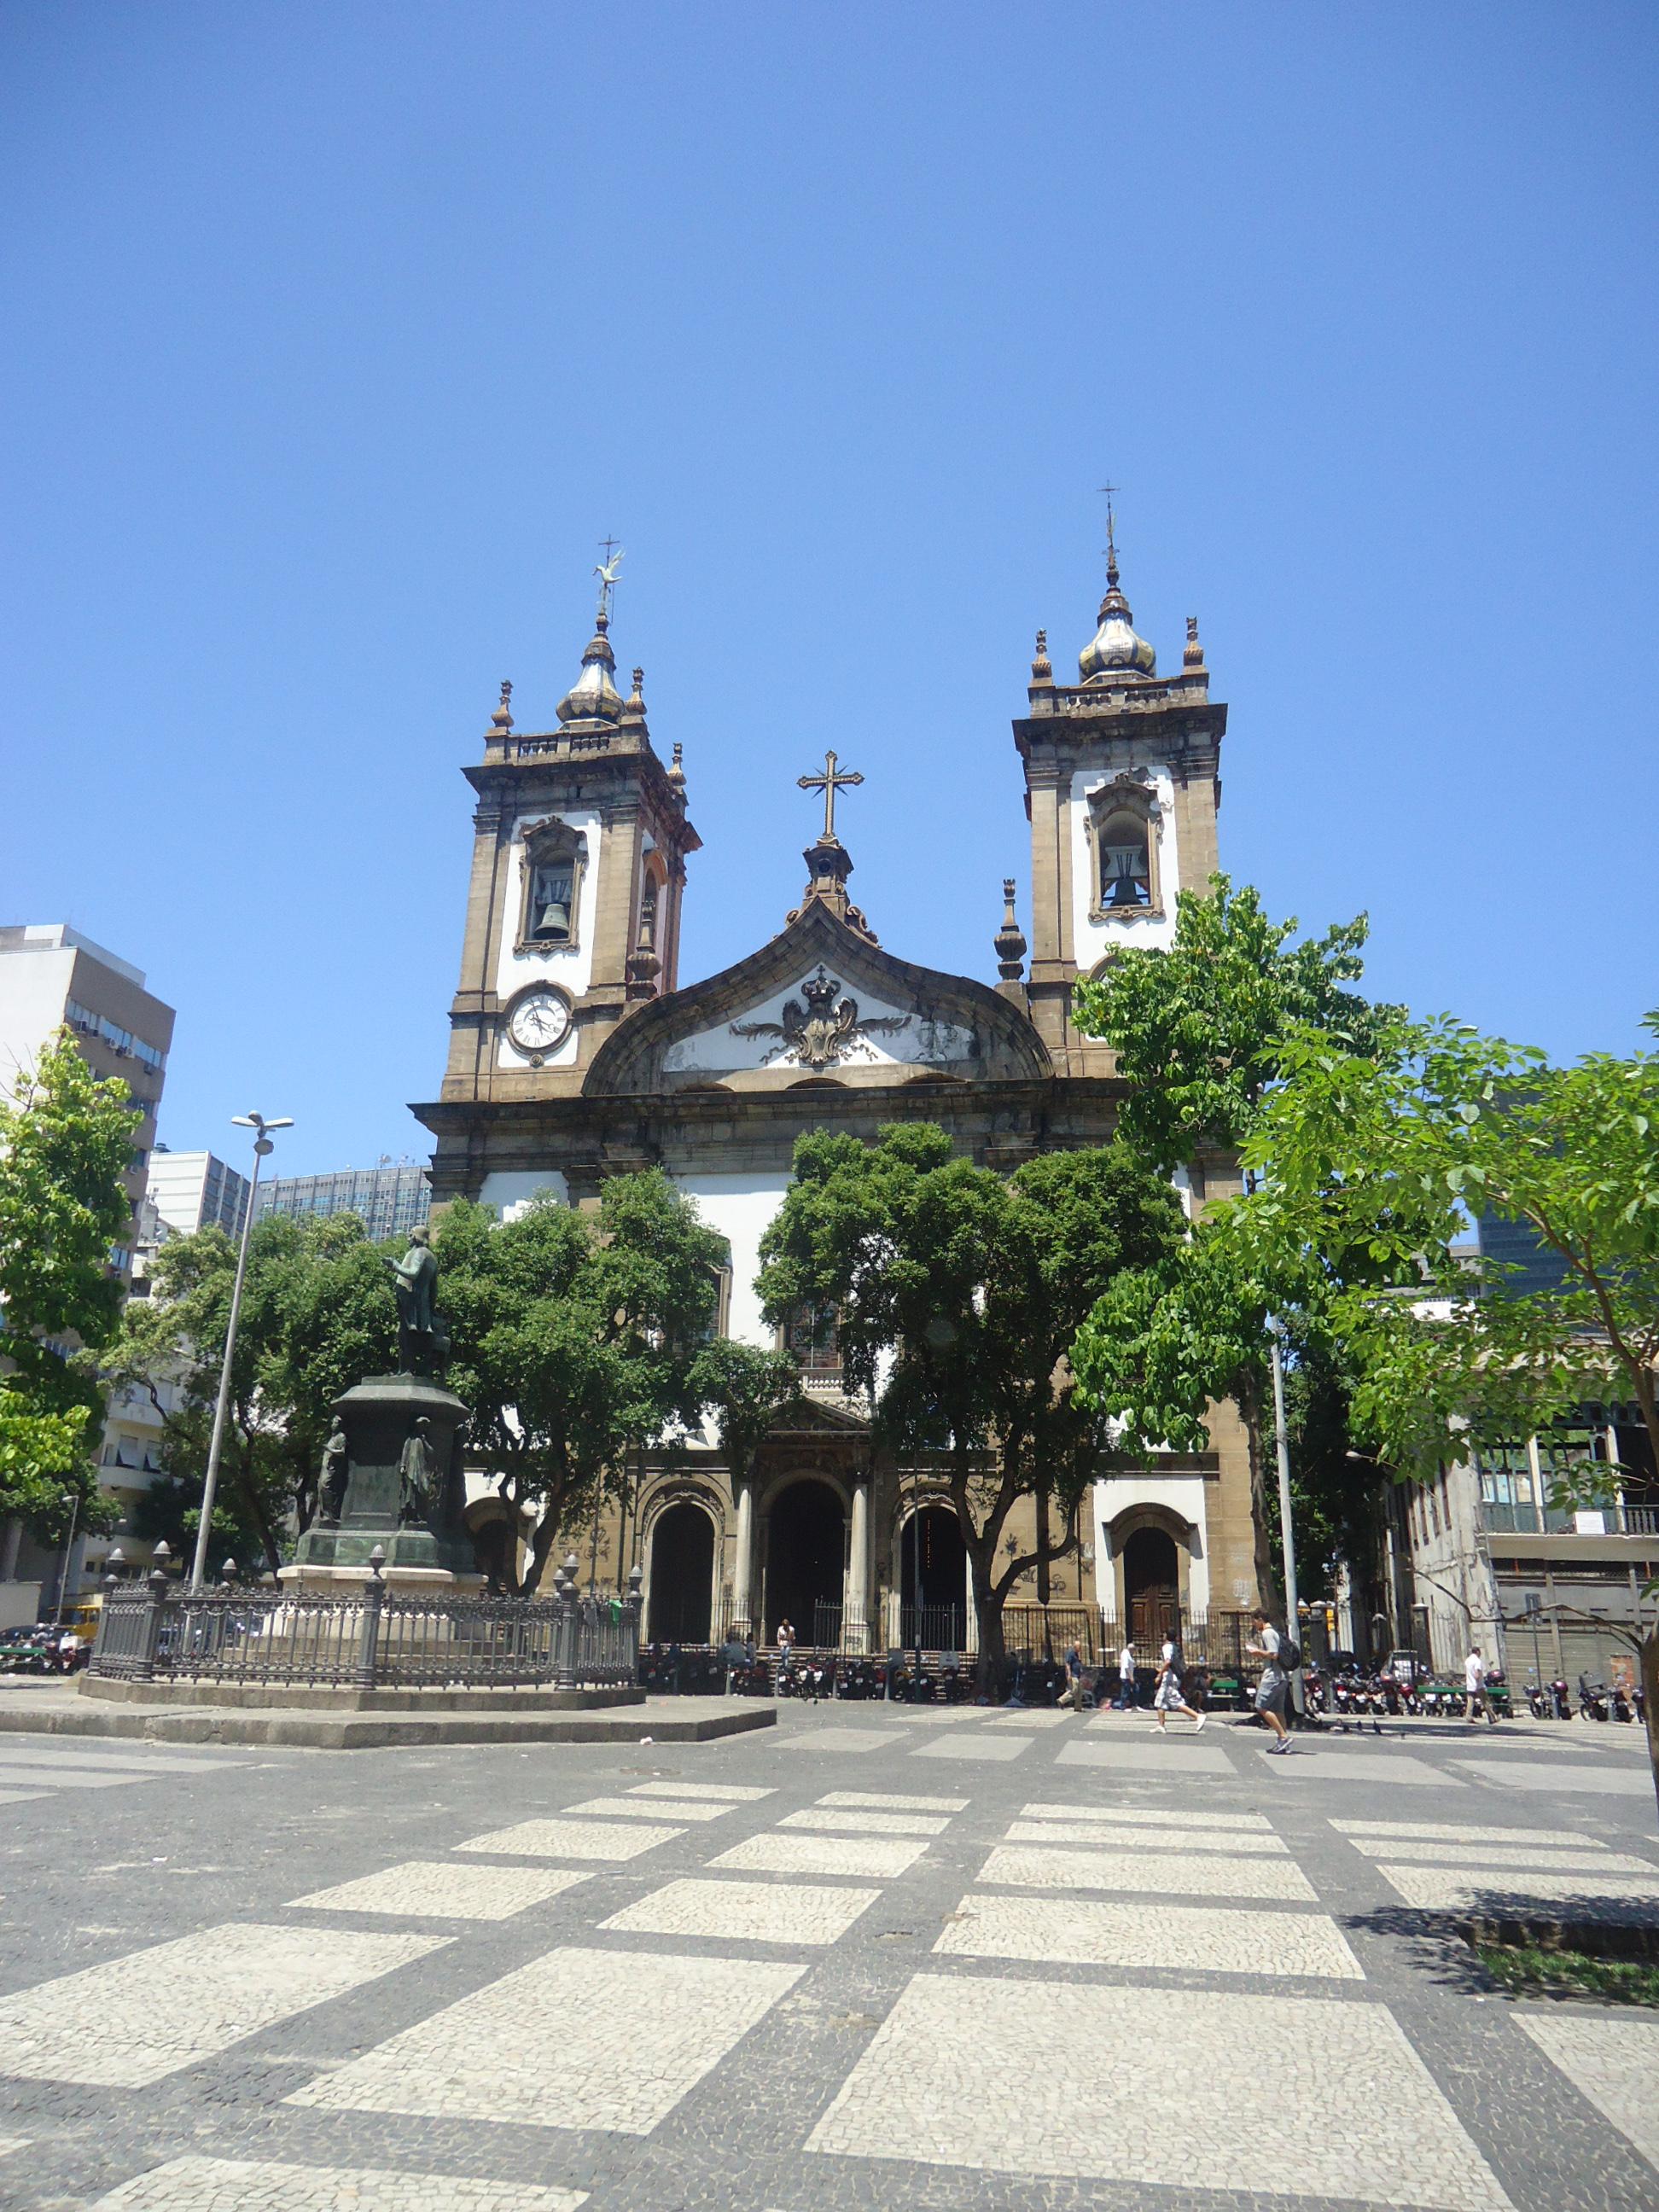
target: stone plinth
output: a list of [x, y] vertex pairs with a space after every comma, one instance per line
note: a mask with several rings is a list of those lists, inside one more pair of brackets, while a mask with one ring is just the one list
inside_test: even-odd
[[[342, 1395], [332, 1409], [348, 1439], [349, 1475], [337, 1528], [314, 1524], [300, 1538], [293, 1565], [281, 1571], [281, 1580], [304, 1587], [342, 1591], [345, 1583], [362, 1584], [376, 1547], [383, 1553], [385, 1584], [403, 1595], [481, 1588], [464, 1519], [465, 1480], [459, 1436], [469, 1410], [456, 1395], [429, 1377], [401, 1373], [368, 1377]], [[417, 1518], [404, 1517], [402, 1464], [406, 1447], [423, 1418], [433, 1474], [425, 1512]]]

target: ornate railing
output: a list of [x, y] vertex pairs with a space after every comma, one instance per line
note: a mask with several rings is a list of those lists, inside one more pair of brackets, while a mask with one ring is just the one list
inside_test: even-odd
[[140, 1583], [106, 1583], [98, 1635], [88, 1671], [95, 1677], [132, 1681], [207, 1680], [358, 1689], [546, 1686], [566, 1689], [632, 1684], [638, 1673], [640, 1601], [637, 1569], [625, 1596], [579, 1590], [563, 1568], [556, 1572], [551, 1599], [394, 1593], [374, 1567], [359, 1589], [343, 1592], [228, 1587], [191, 1592], [159, 1569]]

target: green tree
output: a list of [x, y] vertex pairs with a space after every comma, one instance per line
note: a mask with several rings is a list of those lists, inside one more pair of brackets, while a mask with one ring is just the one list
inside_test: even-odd
[[[1075, 1396], [1066, 1360], [1080, 1324], [1115, 1275], [1164, 1259], [1181, 1237], [1184, 1217], [1170, 1184], [1118, 1146], [1044, 1155], [1006, 1179], [955, 1155], [949, 1136], [934, 1124], [885, 1127], [873, 1146], [846, 1134], [810, 1134], [796, 1144], [792, 1185], [763, 1241], [759, 1287], [768, 1318], [778, 1322], [806, 1301], [836, 1307], [848, 1379], [872, 1394], [881, 1432], [902, 1455], [942, 1455], [970, 1567], [983, 1669], [993, 1674], [1005, 1663], [1002, 1606], [1020, 1576], [1066, 1553], [1078, 1541], [1077, 1506], [1103, 1462], [1099, 1425]], [[1030, 1496], [1039, 1506], [1036, 1550], [998, 1561], [1004, 1531], [1017, 1502]], [[1048, 1507], [1056, 1507], [1065, 1531], [1056, 1546], [1048, 1535]]]
[[[1417, 1024], [1395, 1020], [1370, 1054], [1345, 1053], [1309, 1033], [1285, 1054], [1285, 1081], [1268, 1105], [1245, 1157], [1273, 1161], [1273, 1188], [1234, 1231], [1241, 1243], [1273, 1239], [1285, 1250], [1365, 1249], [1374, 1279], [1339, 1282], [1326, 1300], [1327, 1323], [1354, 1376], [1352, 1415], [1360, 1434], [1395, 1468], [1422, 1476], [1465, 1455], [1469, 1443], [1504, 1443], [1577, 1416], [1587, 1401], [1633, 1401], [1659, 1468], [1659, 1053], [1590, 1054], [1568, 1067], [1445, 1018]], [[1474, 1278], [1453, 1250], [1470, 1209], [1525, 1224], [1559, 1267], [1559, 1280], [1533, 1288], [1489, 1260]], [[1638, 1640], [1656, 1784], [1659, 1788], [1659, 1632], [1650, 1625]], [[1587, 1463], [1562, 1481], [1559, 1502], [1602, 1503], [1621, 1472]]]
[[[1170, 945], [1130, 948], [1115, 956], [1103, 977], [1078, 984], [1075, 1018], [1079, 1030], [1110, 1043], [1129, 1086], [1119, 1134], [1152, 1165], [1165, 1171], [1208, 1158], [1211, 1171], [1231, 1165], [1260, 1127], [1266, 1103], [1285, 1078], [1287, 1050], [1310, 1030], [1342, 1049], [1365, 1050], [1397, 1010], [1376, 1007], [1350, 987], [1362, 975], [1365, 916], [1296, 943], [1297, 921], [1272, 921], [1256, 890], [1216, 873], [1205, 893], [1181, 892]], [[1279, 1586], [1273, 1553], [1279, 1512], [1263, 1448], [1271, 1316], [1285, 1316], [1291, 1364], [1316, 1344], [1321, 1273], [1269, 1247], [1247, 1251], [1218, 1245], [1202, 1220], [1188, 1245], [1154, 1275], [1115, 1285], [1080, 1334], [1075, 1360], [1086, 1392], [1121, 1424], [1120, 1444], [1129, 1451], [1205, 1448], [1212, 1405], [1231, 1398], [1243, 1419], [1249, 1449], [1256, 1577], [1265, 1602]], [[1365, 1477], [1346, 1460], [1350, 1484], [1362, 1488]]]
[[794, 1361], [787, 1352], [765, 1350], [727, 1338], [714, 1338], [700, 1347], [693, 1364], [690, 1384], [694, 1396], [713, 1421], [734, 1490], [752, 1474], [758, 1449], [780, 1415], [800, 1398], [799, 1372]]
[[[263, 1217], [252, 1230], [212, 1533], [212, 1562], [228, 1557], [274, 1571], [289, 1551], [293, 1528], [307, 1523], [315, 1502], [316, 1474], [334, 1400], [367, 1374], [387, 1370], [396, 1357], [396, 1304], [382, 1248], [370, 1242], [356, 1214], [319, 1218]], [[149, 1299], [131, 1301], [105, 1361], [112, 1379], [147, 1394], [162, 1425], [165, 1471], [134, 1510], [138, 1533], [183, 1549], [195, 1541], [236, 1263], [236, 1244], [217, 1226], [165, 1242], [157, 1253]]]
[[439, 1291], [455, 1348], [451, 1382], [473, 1412], [471, 1443], [501, 1475], [501, 1496], [536, 1516], [521, 1589], [536, 1590], [559, 1531], [624, 1480], [627, 1458], [675, 1425], [692, 1427], [702, 1413], [696, 1372], [702, 1340], [718, 1305], [716, 1275], [726, 1248], [659, 1170], [608, 1181], [593, 1216], [544, 1198], [504, 1224], [482, 1207], [462, 1202], [447, 1208], [434, 1236], [442, 1274]]
[[95, 1078], [64, 1029], [47, 1043], [10, 1098], [0, 1097], [0, 1515], [21, 1514], [47, 1540], [64, 1534], [72, 1505], [81, 1527], [106, 1527], [115, 1516], [100, 1494], [89, 1447], [101, 1425], [105, 1396], [94, 1358], [115, 1329], [124, 1289], [110, 1253], [131, 1227], [131, 1202], [121, 1179], [131, 1164], [133, 1137], [141, 1120], [124, 1081]]

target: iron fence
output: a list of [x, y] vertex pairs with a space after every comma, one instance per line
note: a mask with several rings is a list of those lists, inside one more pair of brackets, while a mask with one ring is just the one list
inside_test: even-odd
[[89, 1672], [103, 1678], [136, 1681], [187, 1680], [340, 1687], [584, 1687], [632, 1684], [639, 1672], [639, 1571], [623, 1596], [578, 1589], [561, 1569], [550, 1599], [397, 1594], [374, 1571], [356, 1592], [224, 1588], [191, 1592], [157, 1571], [140, 1584], [107, 1582]]

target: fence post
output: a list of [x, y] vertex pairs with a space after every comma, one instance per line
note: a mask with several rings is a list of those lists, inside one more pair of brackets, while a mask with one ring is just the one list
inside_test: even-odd
[[378, 1543], [369, 1556], [370, 1577], [365, 1588], [356, 1678], [357, 1686], [368, 1691], [374, 1687], [380, 1628], [386, 1591], [382, 1574], [386, 1553]]
[[167, 1583], [165, 1567], [171, 1551], [163, 1540], [155, 1547], [153, 1570], [147, 1579], [148, 1600], [142, 1626], [135, 1680], [148, 1680], [154, 1679]]
[[623, 1655], [627, 1671], [627, 1678], [631, 1682], [638, 1679], [643, 1570], [637, 1563], [630, 1571], [628, 1579], [629, 1593], [623, 1607]]
[[560, 1690], [574, 1689], [578, 1685], [577, 1651], [577, 1595], [574, 1585], [562, 1566], [556, 1570], [554, 1579], [554, 1595], [556, 1611], [555, 1626], [555, 1686]]

